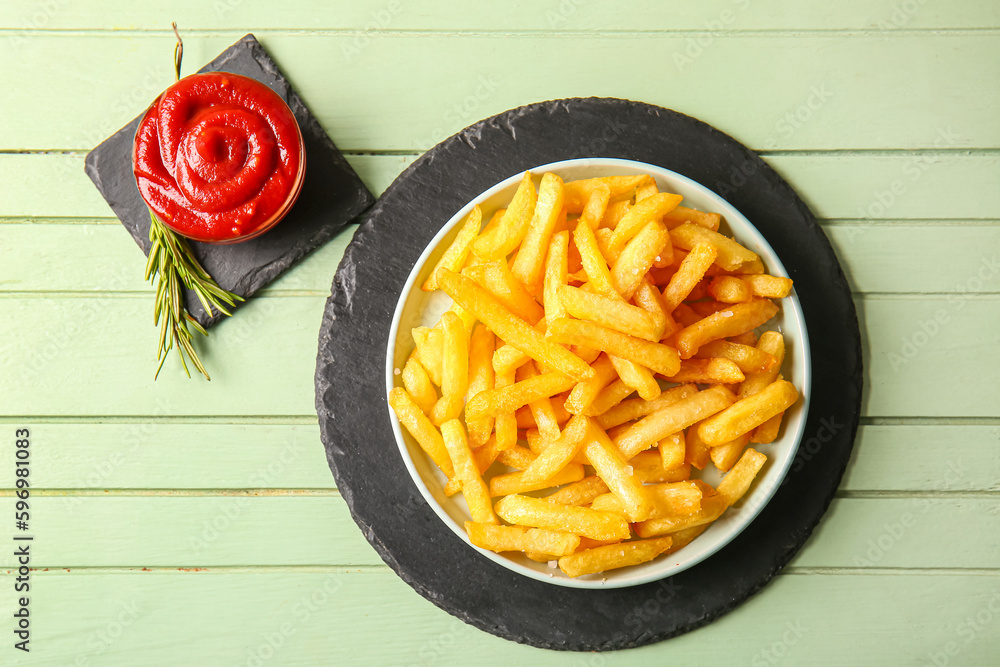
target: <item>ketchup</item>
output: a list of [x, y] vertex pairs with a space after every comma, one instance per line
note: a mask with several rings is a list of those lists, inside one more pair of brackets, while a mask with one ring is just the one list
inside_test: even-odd
[[295, 201], [301, 186], [305, 157], [300, 130], [287, 104], [265, 84], [243, 76], [220, 72], [189, 75], [169, 88], [154, 102], [142, 120], [136, 134], [132, 165], [140, 193], [148, 206], [164, 224], [185, 237], [204, 242], [231, 243], [255, 237], [276, 224]]

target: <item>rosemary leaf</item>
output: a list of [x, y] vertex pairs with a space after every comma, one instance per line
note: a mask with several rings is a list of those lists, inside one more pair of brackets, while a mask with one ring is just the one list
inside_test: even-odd
[[188, 312], [184, 303], [182, 287], [193, 291], [204, 309], [210, 316], [215, 311], [228, 316], [232, 314], [223, 304], [231, 306], [244, 298], [220, 288], [196, 258], [188, 242], [165, 226], [151, 211], [150, 239], [152, 243], [146, 267], [146, 280], [155, 280], [154, 323], [160, 325], [160, 338], [157, 353], [159, 362], [154, 378], [158, 377], [168, 353], [175, 347], [187, 377], [192, 377], [187, 363], [188, 357], [196, 369], [209, 381], [210, 377], [194, 346], [189, 324], [200, 334], [207, 336], [207, 331]]

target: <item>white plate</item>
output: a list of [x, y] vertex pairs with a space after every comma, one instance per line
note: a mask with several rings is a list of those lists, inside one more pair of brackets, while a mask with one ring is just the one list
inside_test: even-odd
[[[797, 387], [802, 398], [787, 412], [780, 437], [770, 445], [754, 445], [769, 458], [747, 495], [690, 544], [679, 551], [641, 565], [575, 578], [567, 577], [559, 570], [514, 553], [499, 554], [472, 546], [465, 532], [464, 522], [472, 519], [461, 493], [449, 499], [442, 490], [447, 479], [400, 424], [390, 408], [388, 413], [402, 458], [417, 488], [439, 517], [470, 547], [495, 562], [522, 575], [557, 585], [581, 588], [602, 588], [632, 586], [664, 578], [680, 572], [708, 558], [737, 536], [755, 517], [775, 493], [792, 462], [804, 429], [809, 402], [811, 374], [808, 338], [799, 300], [794, 292], [781, 301], [781, 312], [763, 328], [782, 331], [787, 349], [781, 373]], [[520, 172], [488, 189], [457, 212], [426, 247], [408, 277], [398, 301], [391, 326], [386, 359], [386, 395], [397, 383], [396, 369], [401, 369], [415, 345], [410, 330], [418, 326], [434, 326], [453, 301], [443, 292], [426, 293], [419, 288], [459, 230], [458, 225], [478, 203], [482, 207], [484, 220], [489, 220], [494, 210], [508, 204], [521, 178]], [[547, 164], [530, 170], [535, 176], [554, 171], [566, 181], [600, 176], [642, 174], [653, 175], [661, 192], [682, 194], [684, 206], [719, 213], [724, 217], [723, 231], [728, 231], [741, 243], [758, 254], [770, 275], [788, 275], [772, 248], [747, 219], [721, 197], [695, 181], [667, 169], [635, 161], [606, 158], [587, 158]], [[722, 478], [711, 464], [698, 475], [714, 487]]]

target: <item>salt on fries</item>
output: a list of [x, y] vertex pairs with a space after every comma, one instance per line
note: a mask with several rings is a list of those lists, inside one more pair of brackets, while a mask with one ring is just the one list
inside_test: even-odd
[[[390, 391], [389, 402], [401, 424], [449, 479], [446, 494], [462, 493], [473, 520], [465, 524], [471, 544], [497, 552], [522, 552], [533, 560], [555, 562], [569, 578], [640, 564], [685, 547], [746, 493], [768, 458], [748, 445], [776, 440], [784, 413], [798, 401], [798, 390], [779, 374], [786, 350], [780, 332], [753, 333], [779, 312], [774, 300], [790, 294], [792, 280], [767, 274], [758, 255], [719, 231], [721, 216], [680, 206], [682, 196], [660, 192], [651, 176], [615, 176], [566, 182], [549, 172], [538, 181], [527, 171], [506, 209], [484, 212], [476, 205], [421, 287], [426, 291], [443, 290], [455, 303], [434, 327], [413, 329], [415, 348], [398, 374], [401, 385]], [[716, 489], [690, 475], [711, 463], [726, 475]]]

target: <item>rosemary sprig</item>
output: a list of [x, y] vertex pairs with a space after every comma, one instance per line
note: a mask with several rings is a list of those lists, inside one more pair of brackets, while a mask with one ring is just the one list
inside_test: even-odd
[[149, 236], [151, 244], [145, 272], [145, 280], [156, 280], [156, 292], [154, 308], [154, 324], [160, 325], [160, 337], [157, 354], [159, 364], [154, 379], [158, 376], [170, 350], [176, 347], [186, 374], [191, 377], [185, 357], [189, 358], [194, 366], [207, 380], [211, 379], [193, 345], [189, 324], [200, 334], [207, 336], [207, 331], [189, 313], [184, 305], [182, 287], [192, 290], [209, 316], [215, 310], [227, 316], [232, 315], [227, 307], [232, 307], [243, 298], [221, 288], [201, 265], [193, 254], [187, 241], [165, 226], [151, 211], [151, 222]]
[[[156, 280], [156, 293], [154, 307], [154, 324], [161, 326], [157, 356], [159, 363], [153, 380], [158, 377], [170, 350], [176, 347], [186, 374], [191, 377], [186, 358], [190, 358], [195, 367], [207, 380], [211, 379], [194, 347], [189, 324], [200, 334], [208, 336], [207, 331], [188, 312], [184, 303], [182, 287], [193, 291], [206, 312], [211, 316], [214, 309], [227, 316], [232, 315], [226, 306], [232, 307], [243, 298], [221, 288], [196, 259], [187, 241], [167, 227], [150, 211], [151, 223], [149, 233], [151, 246], [145, 271], [145, 280]], [[183, 43], [175, 22], [171, 24], [177, 40], [174, 51], [174, 63], [176, 79], [180, 79], [183, 50]]]

